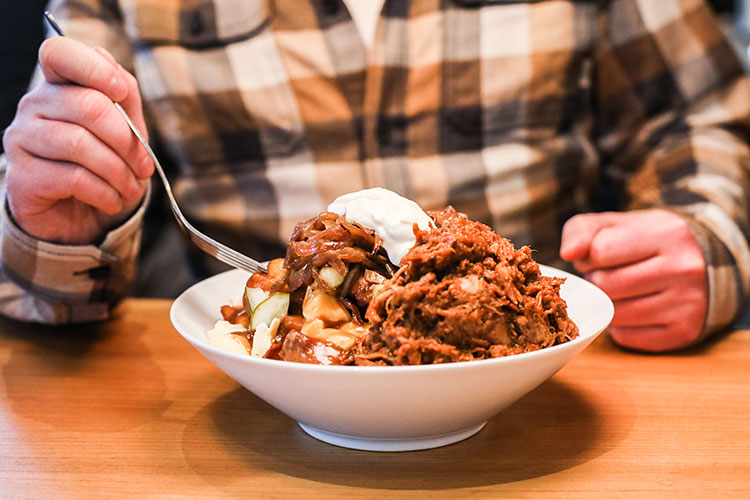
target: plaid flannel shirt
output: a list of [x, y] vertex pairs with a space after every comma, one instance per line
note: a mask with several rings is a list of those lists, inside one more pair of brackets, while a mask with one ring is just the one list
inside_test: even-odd
[[[389, 187], [432, 210], [449, 204], [492, 227], [516, 243], [532, 245], [540, 262], [557, 265], [561, 226], [571, 215], [592, 210], [601, 181], [611, 181], [623, 209], [668, 208], [686, 217], [706, 253], [710, 300], [705, 333], [730, 323], [750, 289], [748, 136], [750, 92], [741, 64], [705, 4], [699, 0], [524, 1], [385, 0], [371, 50], [367, 51], [342, 0], [195, 0], [190, 2], [65, 0], [52, 7], [68, 35], [92, 45], [104, 46], [139, 79], [151, 135], [162, 147], [161, 155], [171, 163], [176, 194], [190, 220], [211, 235], [253, 256], [279, 255], [296, 222], [315, 215], [339, 194], [373, 186]], [[53, 322], [103, 318], [126, 292], [133, 277], [142, 210], [100, 246], [71, 248], [35, 241], [17, 228], [7, 214], [3, 223], [2, 257], [5, 277], [0, 287], [0, 310], [14, 317]]]

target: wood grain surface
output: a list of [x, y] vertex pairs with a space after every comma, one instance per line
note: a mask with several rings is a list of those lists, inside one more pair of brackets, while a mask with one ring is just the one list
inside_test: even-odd
[[293, 421], [233, 382], [205, 359], [175, 332], [168, 319], [169, 301], [131, 299], [109, 322], [82, 326], [46, 327], [0, 319], [0, 498], [265, 498], [303, 499], [360, 498], [558, 498], [571, 499], [750, 498], [750, 330], [735, 330], [696, 348], [676, 354], [657, 356], [625, 352], [615, 347], [605, 335], [543, 385], [494, 418], [480, 433], [465, 441], [438, 449], [400, 453], [361, 452], [327, 445], [306, 435]]

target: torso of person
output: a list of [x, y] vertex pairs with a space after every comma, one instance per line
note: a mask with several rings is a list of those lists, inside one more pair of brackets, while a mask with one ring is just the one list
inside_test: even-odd
[[428, 210], [451, 205], [518, 243], [535, 247], [539, 262], [555, 264], [562, 220], [585, 208], [596, 183], [598, 159], [589, 137], [590, 55], [596, 24], [596, 2], [483, 2], [383, 1], [365, 2], [350, 14], [356, 0], [296, 1], [196, 1], [178, 11], [161, 2], [138, 0], [121, 5], [125, 31], [136, 48], [134, 64], [148, 114], [165, 152], [180, 169], [175, 189], [191, 218], [223, 240], [257, 256], [253, 246], [279, 246], [289, 237], [296, 223], [318, 214], [339, 194], [380, 185], [412, 198]]

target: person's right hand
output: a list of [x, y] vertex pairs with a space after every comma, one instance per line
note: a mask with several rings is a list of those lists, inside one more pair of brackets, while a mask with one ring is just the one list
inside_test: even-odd
[[138, 206], [154, 167], [146, 152], [111, 101], [119, 102], [146, 138], [146, 130], [136, 79], [122, 68], [108, 52], [101, 48], [92, 49], [70, 38], [56, 37], [43, 42], [39, 52], [39, 61], [45, 80], [21, 99], [15, 119], [4, 135], [3, 142], [8, 161], [7, 182], [7, 200], [13, 219], [25, 232], [38, 239], [65, 244], [90, 244], [98, 242], [107, 231], [130, 216]]

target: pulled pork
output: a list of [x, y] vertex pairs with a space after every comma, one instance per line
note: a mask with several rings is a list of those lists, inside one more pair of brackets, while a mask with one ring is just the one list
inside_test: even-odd
[[434, 229], [416, 232], [417, 243], [401, 261], [401, 267], [370, 302], [366, 315], [369, 325], [369, 334], [363, 338], [355, 355], [355, 362], [362, 365], [377, 364], [398, 365], [439, 363], [490, 358], [530, 351], [565, 342], [578, 336], [578, 328], [568, 317], [564, 300], [560, 298], [559, 291], [564, 279], [541, 276], [538, 264], [531, 258], [531, 251], [527, 246], [516, 250], [510, 241], [497, 235], [486, 225], [472, 221], [450, 207], [430, 214], [436, 224]]

